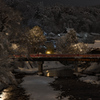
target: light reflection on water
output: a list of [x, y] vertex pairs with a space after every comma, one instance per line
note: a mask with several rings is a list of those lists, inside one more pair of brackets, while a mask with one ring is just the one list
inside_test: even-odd
[[47, 73], [48, 78], [50, 75], [50, 73]]
[[1, 95], [0, 93], [0, 100], [4, 100], [8, 98], [10, 94], [9, 93], [9, 89], [4, 89], [2, 93]]
[[44, 73], [45, 76], [50, 77], [68, 77], [66, 76], [70, 77], [73, 76], [73, 71], [70, 69], [52, 69], [50, 70], [46, 70]]

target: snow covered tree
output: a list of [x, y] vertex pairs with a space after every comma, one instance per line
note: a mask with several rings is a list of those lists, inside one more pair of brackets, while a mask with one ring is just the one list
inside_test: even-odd
[[29, 53], [39, 53], [41, 49], [41, 46], [45, 44], [46, 38], [43, 33], [43, 31], [39, 26], [35, 26], [29, 31], [28, 40], [28, 47]]
[[71, 45], [72, 44], [74, 44], [78, 42], [76, 35], [76, 33], [73, 29], [69, 31], [68, 32], [68, 33], [63, 36], [59, 38], [58, 37], [57, 46], [57, 51], [63, 53], [68, 53], [68, 51], [67, 51]]
[[[6, 83], [4, 84], [8, 83], [7, 84], [10, 82], [10, 84], [14, 82], [10, 81], [11, 78], [11, 80], [15, 80], [13, 75], [11, 73], [12, 66], [11, 65], [12, 59], [9, 58], [9, 55], [13, 53], [11, 52], [14, 51], [10, 48], [12, 44], [14, 41], [18, 41], [20, 36], [22, 35], [20, 35], [21, 31], [21, 26], [20, 24], [21, 18], [19, 14], [20, 13], [14, 10], [10, 7], [6, 5], [3, 1], [4, 0], [0, 0], [0, 83]], [[14, 65], [13, 68], [15, 67]], [[9, 76], [9, 80], [8, 78]]]
[[75, 30], [71, 29], [71, 31], [70, 29], [66, 35], [65, 33], [65, 36], [60, 37], [57, 42], [57, 52], [60, 53], [67, 54], [65, 53], [72, 54], [80, 54], [88, 52], [87, 51], [87, 46], [83, 43], [78, 43], [78, 41]]
[[68, 51], [69, 54], [86, 54], [88, 51], [89, 50], [86, 44], [82, 43], [79, 43], [75, 44], [71, 44], [67, 51]]

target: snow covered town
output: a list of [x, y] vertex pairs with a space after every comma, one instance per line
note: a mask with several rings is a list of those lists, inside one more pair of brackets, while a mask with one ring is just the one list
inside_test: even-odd
[[36, 0], [0, 0], [0, 100], [100, 100], [100, 2], [95, 1], [91, 0], [91, 2], [87, 0], [74, 0], [69, 0], [71, 1], [63, 0], [57, 0], [53, 1], [51, 0], [39, 2], [40, 0], [34, 1]]

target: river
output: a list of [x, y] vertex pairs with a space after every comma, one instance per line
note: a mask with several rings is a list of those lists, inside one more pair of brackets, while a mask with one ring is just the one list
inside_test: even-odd
[[12, 85], [8, 87], [9, 88], [3, 90], [0, 95], [0, 100], [100, 100], [100, 85], [92, 84], [83, 82], [79, 80], [79, 77], [77, 77], [73, 74], [71, 73], [74, 72], [69, 69], [63, 69], [59, 68], [61, 69], [55, 69], [45, 70], [44, 73], [45, 76], [31, 75], [27, 75], [23, 76], [17, 75], [17, 79], [22, 79], [18, 86], [16, 86]]

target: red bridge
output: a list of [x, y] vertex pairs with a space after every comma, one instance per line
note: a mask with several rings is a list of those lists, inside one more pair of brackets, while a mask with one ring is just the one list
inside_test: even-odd
[[93, 62], [98, 61], [100, 61], [100, 54], [31, 54], [27, 56], [23, 55], [14, 55], [10, 58], [26, 61], [59, 61], [63, 60], [70, 61], [93, 61], [91, 62], [95, 61]]
[[43, 74], [43, 61], [62, 61], [60, 60], [65, 61], [63, 60], [68, 61], [75, 61], [75, 69], [78, 73], [78, 68], [76, 67], [78, 67], [77, 63], [78, 65], [77, 61], [81, 61], [92, 62], [100, 62], [100, 54], [32, 54], [27, 56], [23, 55], [15, 55], [11, 56], [12, 59], [16, 59], [20, 61], [39, 61], [38, 64], [38, 74], [41, 75]]

